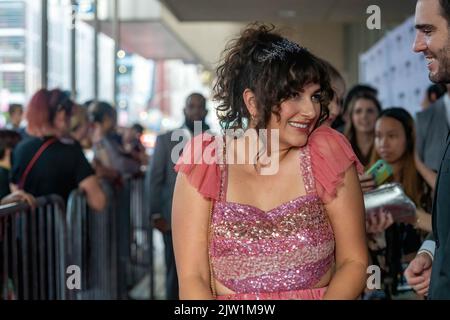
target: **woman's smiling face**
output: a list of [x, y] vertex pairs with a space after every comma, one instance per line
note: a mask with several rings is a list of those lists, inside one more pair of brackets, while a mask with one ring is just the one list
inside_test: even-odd
[[268, 130], [279, 130], [280, 148], [301, 147], [307, 143], [308, 137], [314, 128], [321, 112], [321, 106], [320, 102], [321, 98], [320, 86], [317, 84], [308, 84], [303, 89], [303, 90], [292, 97], [282, 102], [278, 118], [276, 114], [273, 113], [267, 127]]

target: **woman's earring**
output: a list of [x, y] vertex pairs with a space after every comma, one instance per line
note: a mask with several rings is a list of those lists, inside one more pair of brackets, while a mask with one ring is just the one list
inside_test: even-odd
[[253, 114], [251, 114], [250, 117], [249, 127], [253, 127], [255, 124], [255, 118]]

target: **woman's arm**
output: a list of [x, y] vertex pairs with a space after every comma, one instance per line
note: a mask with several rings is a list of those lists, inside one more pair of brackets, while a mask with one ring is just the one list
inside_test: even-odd
[[98, 212], [102, 211], [106, 205], [106, 198], [105, 194], [102, 189], [100, 183], [96, 175], [91, 175], [83, 179], [79, 184], [79, 188], [85, 192], [88, 205], [93, 209]]
[[36, 200], [33, 195], [30, 194], [25, 192], [26, 191], [16, 189], [16, 190], [11, 193], [0, 200], [0, 205], [3, 205], [22, 201], [26, 202], [31, 208], [35, 208], [37, 206], [36, 201]]
[[179, 295], [181, 300], [204, 300], [213, 299], [210, 283], [210, 275], [208, 251], [208, 239], [210, 208], [211, 202], [204, 198], [188, 181], [184, 174], [179, 172], [176, 183], [174, 193], [172, 212], [172, 229], [174, 248], [179, 284]]
[[344, 185], [338, 189], [337, 196], [330, 203], [326, 204], [328, 214], [334, 233], [336, 242], [336, 271], [330, 283], [324, 299], [357, 299], [366, 286], [368, 261], [368, 251], [366, 241], [364, 206], [361, 188], [354, 165], [345, 174]]

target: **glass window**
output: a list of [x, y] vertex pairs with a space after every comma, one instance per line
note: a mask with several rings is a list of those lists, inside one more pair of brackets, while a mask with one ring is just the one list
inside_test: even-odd
[[26, 57], [26, 67], [25, 71], [26, 81], [26, 89], [24, 93], [25, 100], [28, 100], [37, 90], [41, 88], [41, 55], [42, 41], [41, 35], [42, 25], [41, 20], [42, 14], [41, 1], [31, 0], [26, 0], [26, 45], [25, 49]]
[[76, 29], [77, 51], [76, 61], [77, 100], [81, 103], [94, 99], [94, 40], [95, 32], [93, 27], [86, 22], [77, 20]]
[[59, 88], [63, 90], [70, 90], [71, 85], [70, 83], [71, 49], [71, 45], [72, 11], [71, 0], [48, 0], [48, 21], [49, 25], [48, 42], [48, 53], [49, 57], [48, 62], [48, 86], [50, 89], [55, 88]]
[[11, 28], [11, 29], [15, 28], [24, 29], [25, 27], [25, 18], [26, 14], [25, 9], [25, 1], [0, 1], [0, 28]]
[[21, 71], [17, 71], [13, 72], [2, 72], [2, 78], [0, 82], [3, 86], [9, 89], [9, 92], [14, 94], [21, 93], [25, 92], [25, 72]]
[[0, 36], [0, 64], [19, 63], [25, 63], [25, 35], [19, 36], [12, 35], [10, 36]]
[[26, 0], [20, 1], [0, 1], [0, 92], [2, 96], [2, 104], [1, 111], [4, 111], [10, 103], [24, 103], [26, 100], [27, 74], [27, 43], [28, 39], [27, 28], [27, 24], [32, 11], [28, 10], [28, 5]]
[[114, 40], [104, 34], [100, 33], [99, 36], [99, 54], [98, 52], [99, 60], [99, 100], [103, 100], [113, 104], [114, 100], [114, 47]]

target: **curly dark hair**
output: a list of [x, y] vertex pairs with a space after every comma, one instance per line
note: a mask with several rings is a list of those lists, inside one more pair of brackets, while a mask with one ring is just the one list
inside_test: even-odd
[[217, 109], [217, 114], [223, 129], [245, 129], [245, 123], [251, 118], [243, 98], [243, 92], [248, 89], [252, 90], [256, 97], [257, 101], [258, 114], [255, 120], [257, 129], [266, 128], [273, 112], [280, 119], [279, 113], [282, 102], [294, 96], [307, 85], [312, 83], [320, 85], [321, 91], [321, 112], [317, 126], [328, 118], [328, 105], [333, 95], [327, 70], [321, 60], [305, 49], [297, 50], [286, 50], [284, 56], [261, 62], [262, 58], [272, 49], [272, 45], [280, 43], [285, 40], [282, 36], [274, 31], [274, 26], [257, 23], [249, 24], [240, 35], [226, 46], [221, 63], [217, 70], [217, 81], [214, 87], [214, 99], [219, 102]]

